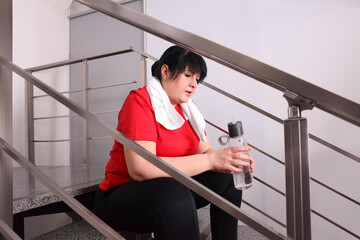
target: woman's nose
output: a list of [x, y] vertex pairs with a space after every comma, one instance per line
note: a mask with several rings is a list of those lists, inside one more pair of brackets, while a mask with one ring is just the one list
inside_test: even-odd
[[192, 85], [195, 89], [196, 88], [198, 84], [197, 85], [197, 80], [195, 76], [193, 78], [192, 76], [191, 87]]

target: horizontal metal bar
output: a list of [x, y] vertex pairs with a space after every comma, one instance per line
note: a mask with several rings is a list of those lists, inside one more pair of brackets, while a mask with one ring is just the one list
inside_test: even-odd
[[[223, 95], [252, 109], [258, 112], [263, 115], [268, 117], [279, 123], [283, 124], [283, 120], [247, 102], [229, 93], [210, 84], [205, 82], [202, 83], [202, 84]], [[309, 138], [333, 150], [360, 163], [360, 158], [355, 155], [344, 150], [326, 141], [310, 133], [309, 134]], [[284, 163], [273, 157], [264, 153], [266, 155], [272, 158], [282, 164], [284, 164]], [[213, 126], [215, 127], [220, 130], [221, 130], [226, 133], [228, 133], [214, 125]], [[257, 151], [261, 151], [260, 149]]]
[[160, 21], [152, 17], [117, 4], [109, 0], [98, 1], [96, 0], [75, 0], [78, 2], [112, 17], [148, 32], [156, 36], [183, 47], [198, 54], [202, 55], [255, 79], [261, 82], [284, 92], [289, 91], [314, 103], [319, 108], [356, 125], [360, 127], [360, 105], [354, 102], [333, 93], [285, 72], [226, 47], [194, 34], [183, 30], [169, 24]]
[[354, 233], [347, 229], [335, 222], [328, 218], [316, 211], [312, 209], [311, 212], [325, 220], [330, 223], [344, 231], [358, 239], [360, 239], [360, 236]]
[[1, 235], [6, 238], [4, 239], [10, 240], [21, 240], [21, 238], [4, 222], [1, 218], [0, 220], [0, 238], [1, 240]]
[[[323, 142], [325, 146], [326, 146], [334, 150], [338, 149], [338, 152], [355, 160], [356, 160], [357, 157], [341, 149], [332, 145], [324, 140], [321, 139], [313, 135], [309, 134], [309, 137], [316, 141], [317, 141], [322, 144]], [[352, 198], [338, 191], [319, 181], [312, 177], [310, 177], [310, 181], [311, 180], [346, 199], [358, 205], [360, 205], [360, 203]], [[284, 165], [284, 162], [283, 162], [269, 154], [249, 143], [249, 146], [265, 155], [283, 165]], [[286, 194], [275, 188], [258, 178], [254, 176], [255, 179], [277, 192], [284, 196], [286, 196]], [[205, 120], [208, 124], [221, 131], [227, 134], [228, 134], [228, 132], [220, 127], [211, 122], [207, 120]]]
[[357, 157], [357, 156], [342, 149], [320, 138], [309, 133], [309, 138], [331, 149], [347, 157], [360, 163], [360, 157]]
[[91, 137], [88, 139], [93, 140], [98, 140], [109, 139], [113, 139], [109, 136], [103, 136], [99, 137]]
[[262, 180], [255, 176], [254, 175], [254, 179], [261, 183], [269, 188], [273, 190], [281, 195], [286, 197], [286, 194], [278, 189], [274, 187]]
[[130, 82], [126, 82], [114, 84], [105, 85], [93, 87], [86, 88], [86, 90], [94, 90], [99, 89], [112, 87], [119, 86], [127, 85], [137, 83], [137, 81], [128, 81]]
[[144, 57], [145, 57], [154, 61], [155, 61], [159, 60], [155, 57], [141, 50], [131, 46], [130, 48], [135, 52], [136, 52]]
[[[66, 139], [50, 140], [35, 140], [31, 142], [40, 143], [60, 142], [75, 141], [79, 141], [84, 139], [82, 138], [74, 138], [70, 139]], [[111, 137], [109, 136], [102, 136], [100, 137], [89, 137], [86, 139], [91, 140], [96, 140], [107, 139], [111, 139]]]
[[50, 95], [55, 99], [96, 126], [97, 128], [121, 143], [126, 147], [130, 149], [157, 167], [162, 170], [187, 187], [198, 194], [211, 202], [221, 209], [245, 223], [257, 231], [272, 239], [285, 239], [285, 236], [273, 229], [263, 224], [258, 220], [248, 214], [227, 200], [215, 193], [185, 174], [178, 170], [168, 163], [147, 150], [124, 135], [116, 130], [110, 127], [94, 115], [87, 111], [77, 104], [58, 93], [53, 89], [35, 77], [0, 55], [0, 64], [4, 65], [43, 91]]
[[64, 190], [48, 176], [38, 169], [34, 164], [29, 161], [6, 142], [0, 137], [0, 147], [11, 157], [32, 175], [54, 193], [65, 203], [94, 227], [107, 237], [110, 239], [123, 239], [119, 234], [105, 223], [88, 209], [85, 207], [68, 193]]
[[254, 110], [258, 112], [279, 123], [283, 124], [283, 120], [255, 106], [225, 91], [211, 84], [206, 82], [202, 82], [203, 85], [225, 96]]
[[152, 56], [138, 49], [131, 46], [130, 47], [119, 49], [120, 50], [111, 51], [99, 54], [91, 55], [84, 57], [73, 59], [61, 61], [56, 62], [39, 66], [26, 69], [24, 70], [26, 71], [33, 72], [45, 70], [54, 68], [73, 64], [80, 63], [86, 60], [89, 61], [107, 57], [123, 54], [133, 52], [135, 52], [139, 54], [144, 57], [149, 58], [153, 60], [157, 59]]
[[246, 204], [247, 205], [263, 215], [280, 225], [285, 228], [286, 228], [286, 224], [283, 223], [266, 213], [261, 210], [248, 202], [246, 200], [242, 199], [242, 203]]
[[121, 110], [107, 110], [109, 111], [105, 111], [93, 112], [93, 114], [104, 114], [113, 113], [117, 113]]
[[72, 114], [68, 115], [62, 115], [56, 116], [42, 117], [38, 117], [32, 119], [34, 120], [38, 120], [53, 119], [60, 118], [71, 117], [79, 116], [76, 114]]
[[[72, 117], [76, 117], [80, 115], [75, 114], [71, 114], [69, 115], [63, 115], [55, 116], [41, 117], [33, 118], [33, 120], [37, 120], [54, 119], [59, 118]], [[104, 111], [94, 112], [91, 113], [95, 114], [104, 114], [113, 113], [117, 113], [121, 110], [109, 110], [108, 111]]]
[[75, 141], [82, 140], [82, 138], [78, 138], [76, 139], [66, 139], [50, 140], [35, 140], [32, 142], [37, 143], [49, 143], [62, 142]]
[[122, 48], [118, 50], [114, 51], [110, 51], [105, 53], [99, 54], [91, 55], [84, 57], [68, 60], [60, 61], [53, 63], [43, 65], [26, 69], [24, 70], [26, 71], [35, 72], [63, 66], [79, 63], [81, 63], [85, 60], [89, 60], [88, 61], [106, 57], [132, 52], [134, 51], [129, 47], [125, 48]]
[[208, 120], [205, 119], [206, 123], [223, 132], [224, 133], [228, 134], [228, 131], [225, 130], [220, 127], [219, 127], [213, 123]]
[[[66, 91], [58, 92], [61, 94], [65, 94], [79, 92], [82, 90], [74, 90], [72, 91]], [[41, 95], [38, 95], [31, 97], [33, 99], [45, 97], [49, 97], [49, 95], [45, 94]]]
[[359, 202], [352, 198], [338, 191], [333, 188], [332, 188], [316, 179], [312, 177], [310, 177], [311, 180], [325, 188], [326, 188], [331, 191], [350, 201], [354, 203], [359, 206], [360, 206], [360, 202]]
[[[270, 158], [283, 165], [284, 165], [284, 162], [267, 153], [253, 145], [249, 143], [249, 146], [254, 149], [266, 156]], [[206, 122], [207, 123], [217, 129], [227, 134], [228, 134], [228, 131], [225, 130], [211, 122], [207, 120], [205, 120]]]
[[[131, 81], [127, 82], [119, 83], [115, 84], [105, 85], [93, 87], [86, 88], [86, 90], [94, 90], [98, 89], [111, 87], [118, 86], [127, 85], [137, 83], [137, 81]], [[75, 90], [59, 92], [61, 94], [73, 93], [82, 92], [82, 89], [78, 89], [76, 90]], [[49, 95], [45, 94], [43, 95], [39, 95], [31, 97], [34, 98], [49, 97]]]

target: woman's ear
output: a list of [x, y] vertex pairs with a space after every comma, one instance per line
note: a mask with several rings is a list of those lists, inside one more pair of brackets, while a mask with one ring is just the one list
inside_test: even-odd
[[170, 71], [168, 65], [164, 64], [161, 66], [161, 72], [162, 80], [166, 80], [170, 78]]

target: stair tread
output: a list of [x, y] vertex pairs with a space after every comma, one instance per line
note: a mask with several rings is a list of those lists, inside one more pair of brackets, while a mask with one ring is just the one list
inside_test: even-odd
[[[97, 240], [108, 239], [104, 236], [83, 219], [81, 219], [65, 226], [45, 234], [33, 239], [34, 240], [45, 240], [49, 239], [66, 240], [79, 240], [92, 239]], [[245, 225], [239, 225], [238, 230], [238, 239], [257, 240], [266, 240], [269, 239], [265, 237], [251, 228]], [[209, 207], [204, 207], [206, 208], [199, 209], [198, 212], [200, 232], [204, 230], [210, 222], [209, 217]], [[206, 238], [206, 240], [212, 240], [211, 235]]]
[[[87, 169], [80, 167], [77, 168], [72, 166], [55, 166], [39, 167], [42, 172], [51, 177], [51, 179], [72, 196], [76, 196], [96, 189], [98, 185], [104, 177], [104, 166], [97, 165], [99, 166], [92, 166]], [[32, 177], [22, 168], [14, 168], [13, 177], [13, 187], [14, 191], [13, 196], [13, 214], [39, 207], [52, 203], [60, 201], [56, 195], [50, 191], [41, 183]]]

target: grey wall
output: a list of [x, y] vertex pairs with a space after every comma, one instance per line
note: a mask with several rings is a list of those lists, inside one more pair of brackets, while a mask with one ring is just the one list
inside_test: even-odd
[[[143, 36], [143, 32], [128, 25], [98, 12], [87, 14], [70, 19], [70, 57], [75, 58], [111, 51], [126, 47], [132, 46], [142, 50], [144, 45]], [[140, 56], [134, 52], [89, 62], [89, 87], [113, 84], [131, 81], [139, 81], [140, 73]], [[123, 103], [130, 90], [139, 88], [138, 84], [135, 84], [89, 91], [89, 111], [94, 112], [121, 109]], [[101, 140], [90, 140], [90, 164], [100, 164], [104, 165], [109, 159], [109, 151], [112, 149], [113, 139], [103, 139]], [[70, 72], [70, 90], [81, 89], [82, 64], [76, 64], [71, 67]], [[70, 162], [73, 166], [81, 166], [82, 162], [82, 145], [81, 141], [72, 141], [71, 145]], [[82, 118], [78, 117], [73, 117], [70, 124], [71, 138], [82, 138]], [[98, 114], [97, 116], [111, 126], [116, 128], [118, 113]], [[143, 1], [136, 1], [127, 4], [124, 6], [143, 12]], [[90, 125], [89, 130], [90, 137], [100, 137], [105, 135]], [[81, 93], [74, 93], [69, 97], [81, 106], [82, 97]]]

